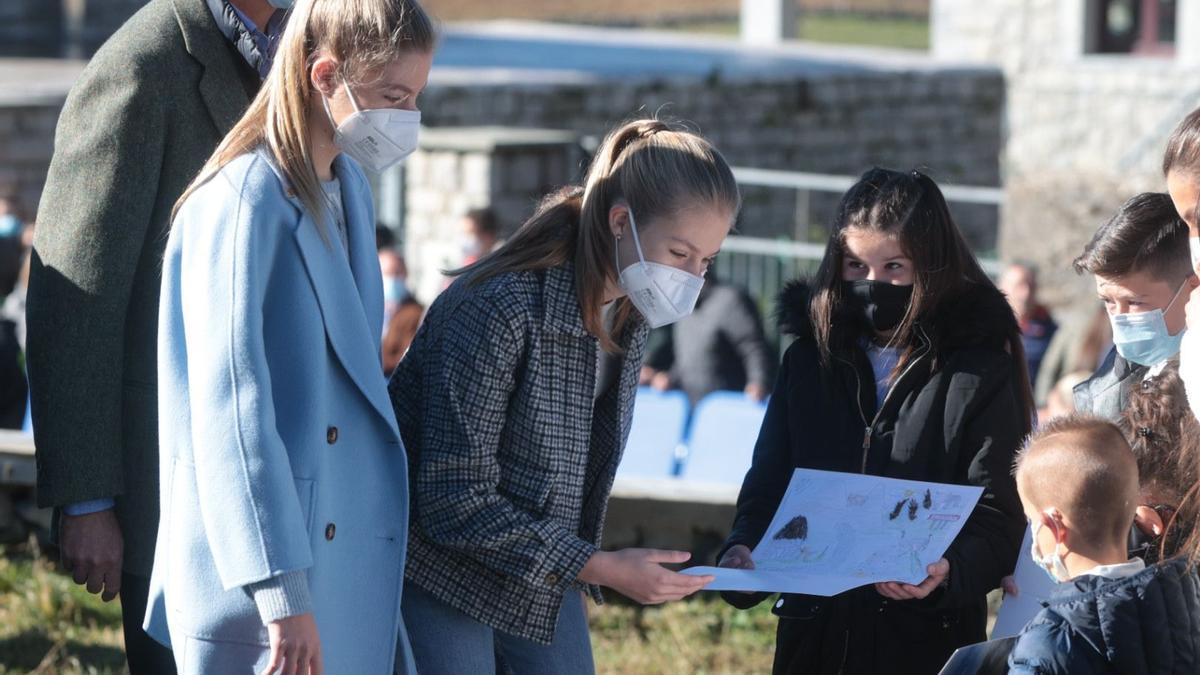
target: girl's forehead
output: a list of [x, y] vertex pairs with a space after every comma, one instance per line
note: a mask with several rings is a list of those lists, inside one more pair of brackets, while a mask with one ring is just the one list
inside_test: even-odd
[[848, 251], [857, 255], [880, 255], [903, 256], [903, 247], [896, 237], [890, 234], [874, 230], [869, 230], [857, 228], [850, 228], [845, 231], [843, 238], [845, 246]]

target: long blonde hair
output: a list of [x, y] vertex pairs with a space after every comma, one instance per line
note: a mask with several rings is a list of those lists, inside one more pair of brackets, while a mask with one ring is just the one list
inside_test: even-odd
[[615, 240], [609, 226], [609, 211], [615, 203], [623, 201], [637, 216], [642, 228], [658, 217], [688, 206], [712, 206], [727, 209], [736, 215], [742, 201], [730, 167], [718, 151], [701, 136], [655, 119], [640, 119], [626, 123], [609, 133], [598, 149], [582, 186], [567, 186], [544, 198], [533, 216], [500, 249], [469, 266], [448, 273], [466, 275], [468, 283], [477, 284], [502, 273], [548, 269], [569, 262], [574, 262], [575, 285], [585, 328], [599, 339], [605, 351], [618, 352], [617, 337], [622, 333], [632, 310], [627, 300], [618, 301], [611, 333], [604, 325], [602, 311], [607, 283], [619, 276], [615, 259]]
[[[351, 84], [360, 84], [406, 52], [427, 53], [434, 48], [437, 36], [431, 19], [416, 0], [299, 0], [293, 7], [277, 49], [271, 71], [243, 117], [233, 127], [174, 206], [172, 220], [186, 199], [231, 161], [266, 144], [289, 185], [318, 224], [324, 223], [323, 195], [313, 163], [309, 137], [310, 97], [322, 95], [312, 87], [309, 74], [313, 59], [321, 51], [338, 61], [336, 76]], [[327, 242], [331, 240], [325, 226], [319, 232]]]

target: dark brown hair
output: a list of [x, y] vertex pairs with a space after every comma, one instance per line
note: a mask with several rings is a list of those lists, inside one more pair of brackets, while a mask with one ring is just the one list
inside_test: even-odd
[[1200, 107], [1185, 117], [1169, 137], [1164, 155], [1162, 168], [1164, 177], [1174, 171], [1182, 171], [1191, 175], [1200, 175]]
[[500, 231], [500, 227], [498, 218], [494, 210], [490, 208], [484, 207], [469, 210], [464, 217], [474, 223], [477, 229], [494, 236], [498, 236]]
[[[914, 335], [920, 320], [937, 315], [949, 300], [960, 298], [974, 287], [996, 288], [982, 269], [950, 213], [943, 194], [933, 180], [919, 171], [899, 172], [876, 167], [866, 172], [842, 198], [835, 217], [824, 256], [818, 268], [810, 311], [815, 336], [822, 360], [828, 364], [834, 350], [848, 347], [859, 335], [854, 323], [840, 320], [839, 313], [843, 307], [842, 278], [846, 232], [851, 229], [881, 232], [896, 238], [904, 252], [913, 262], [914, 282], [911, 302], [907, 313], [896, 329], [894, 343], [903, 350], [897, 370], [902, 370], [915, 356], [917, 344]], [[1019, 328], [1014, 321], [1004, 340], [1014, 362], [1014, 376], [1023, 395], [1025, 431], [1031, 430], [1034, 406]]]
[[1162, 550], [1164, 558], [1178, 553], [1200, 558], [1200, 540], [1192, 530], [1197, 514], [1197, 483], [1200, 477], [1200, 426], [1190, 408], [1176, 361], [1172, 359], [1160, 374], [1145, 380], [1130, 393], [1129, 403], [1120, 420], [1120, 427], [1127, 437], [1137, 460], [1143, 496], [1175, 508], [1175, 516], [1167, 524], [1163, 544], [1188, 539], [1178, 551]]
[[617, 301], [611, 333], [604, 325], [602, 311], [607, 284], [618, 277], [615, 258], [615, 240], [609, 226], [609, 211], [615, 203], [626, 202], [644, 228], [658, 217], [688, 206], [710, 205], [729, 210], [735, 219], [741, 203], [737, 184], [726, 161], [710, 143], [697, 134], [652, 118], [626, 122], [606, 136], [594, 157], [583, 186], [568, 186], [544, 198], [534, 215], [520, 227], [501, 249], [462, 269], [447, 272], [451, 275], [468, 275], [468, 283], [477, 284], [502, 273], [549, 269], [573, 261], [576, 287], [584, 325], [608, 353], [620, 350], [614, 338], [622, 334], [633, 309], [626, 298]]
[[1156, 280], [1173, 283], [1183, 280], [1192, 273], [1186, 224], [1178, 215], [1170, 197], [1165, 193], [1141, 193], [1125, 202], [1115, 216], [1097, 230], [1083, 252], [1072, 264], [1078, 274], [1087, 273], [1113, 279], [1144, 271], [1150, 273]]

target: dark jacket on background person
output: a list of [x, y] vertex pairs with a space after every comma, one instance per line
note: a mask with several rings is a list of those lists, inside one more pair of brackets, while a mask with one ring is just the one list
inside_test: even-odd
[[38, 215], [27, 302], [28, 358], [37, 451], [39, 504], [54, 507], [112, 497], [125, 541], [124, 570], [148, 578], [153, 560], [158, 517], [157, 322], [162, 261], [173, 204], [247, 106], [260, 80], [218, 28], [204, 0], [154, 0], [139, 11], [96, 53], [69, 95], [56, 129], [55, 150]]
[[1119, 420], [1128, 405], [1131, 388], [1141, 382], [1148, 371], [1148, 367], [1128, 362], [1113, 348], [1093, 376], [1073, 389], [1073, 397], [1077, 413], [1094, 415], [1115, 422]]
[[657, 370], [669, 372], [672, 386], [684, 390], [693, 406], [708, 394], [720, 390], [742, 391], [749, 383], [756, 383], [766, 389], [770, 386], [773, 364], [773, 356], [765, 337], [761, 319], [752, 299], [740, 288], [709, 280], [705, 284], [694, 312], [664, 330], [670, 334], [649, 357], [647, 365]]
[[1036, 382], [1044, 358], [1059, 327], [1045, 306], [1037, 305], [1034, 310], [1033, 315], [1029, 320], [1020, 322], [1020, 329], [1031, 381]]
[[[618, 341], [623, 351], [618, 380], [596, 397], [599, 342], [583, 325], [571, 264], [540, 271], [501, 274], [474, 286], [462, 276], [432, 304], [410, 348], [388, 385], [410, 463], [412, 515], [405, 579], [475, 620], [502, 632], [546, 644], [552, 640], [564, 594], [584, 590], [576, 576], [600, 545], [608, 498], [628, 434], [648, 328], [637, 312]], [[590, 586], [587, 590], [599, 602], [599, 589]]]
[[1174, 559], [1123, 579], [1113, 580], [1093, 575], [1084, 575], [1057, 587], [1019, 637], [1009, 658], [1010, 672], [1020, 675], [1141, 675], [1192, 674], [1200, 672], [1200, 580], [1194, 567], [1185, 559]]
[[[882, 597], [869, 585], [830, 597], [784, 594], [773, 609], [779, 620], [774, 673], [936, 673], [957, 647], [986, 640], [986, 596], [1015, 565], [1025, 523], [1011, 470], [1014, 456], [1025, 435], [1022, 392], [1018, 391], [1017, 364], [1004, 346], [1004, 331], [1016, 332], [1016, 320], [1003, 295], [991, 287], [978, 287], [944, 304], [937, 321], [918, 326], [921, 354], [904, 370], [877, 412], [875, 380], [869, 358], [859, 346], [837, 350], [829, 367], [822, 365], [808, 313], [808, 288], [801, 283], [786, 288], [780, 301], [784, 328], [798, 337], [786, 354], [739, 498], [735, 520], [725, 548], [739, 543], [753, 549], [763, 537], [796, 467], [984, 487], [980, 502], [945, 555], [951, 564], [948, 585], [920, 601], [893, 602]], [[761, 602], [768, 595], [724, 593], [725, 600], [743, 609]]]
[[21, 350], [17, 335], [16, 325], [12, 320], [0, 319], [0, 429], [22, 430], [24, 420], [28, 394], [27, 379], [21, 365]]

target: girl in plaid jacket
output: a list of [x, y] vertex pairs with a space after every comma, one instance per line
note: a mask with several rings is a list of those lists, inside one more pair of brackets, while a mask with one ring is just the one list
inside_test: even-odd
[[418, 668], [423, 674], [492, 672], [498, 660], [519, 673], [588, 673], [594, 670], [582, 600], [585, 593], [600, 601], [599, 587], [606, 586], [645, 604], [677, 600], [701, 589], [711, 578], [683, 576], [659, 565], [686, 561], [688, 553], [637, 549], [599, 551], [607, 500], [627, 435], [648, 330], [690, 314], [708, 268], [735, 220], [741, 202], [733, 175], [721, 155], [703, 138], [655, 120], [640, 120], [613, 130], [600, 148], [583, 186], [569, 187], [551, 195], [501, 250], [456, 273], [460, 277], [434, 304], [389, 387], [410, 461], [412, 518], [404, 612]]

